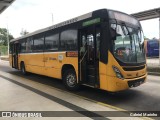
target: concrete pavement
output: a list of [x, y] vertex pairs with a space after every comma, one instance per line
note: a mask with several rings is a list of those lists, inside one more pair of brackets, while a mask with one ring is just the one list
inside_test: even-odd
[[[56, 119], [64, 119], [66, 115], [65, 116], [65, 111], [70, 111], [72, 116], [66, 118], [68, 119], [75, 119], [79, 120], [84, 119], [84, 120], [93, 119], [104, 119], [123, 120], [132, 119], [129, 117], [114, 117], [114, 112], [120, 115], [129, 115], [122, 111], [126, 111], [124, 110], [110, 105], [99, 103], [96, 101], [73, 94], [59, 89], [33, 81], [8, 73], [0, 71], [0, 111], [48, 111], [52, 111], [52, 116], [55, 112], [53, 111], [63, 111], [59, 113], [56, 113], [62, 115], [62, 117], [54, 117], [55, 120]], [[112, 115], [108, 117], [102, 117], [101, 115], [107, 114], [107, 111], [110, 112], [112, 111]], [[133, 120], [149, 119], [150, 118], [138, 117], [132, 117]], [[96, 116], [100, 116], [101, 117], [97, 117], [87, 116], [85, 112], [92, 112], [89, 114], [92, 114]], [[101, 112], [97, 115], [96, 111], [103, 111], [106, 112], [102, 114]], [[29, 118], [33, 120], [38, 118]], [[47, 118], [47, 120], [50, 119], [54, 119], [52, 118]], [[83, 112], [78, 112], [78, 111], [82, 111]], [[46, 118], [43, 119], [46, 120]], [[43, 113], [42, 116], [43, 118]]]
[[160, 76], [160, 65], [159, 61], [160, 63], [159, 58], [148, 58], [147, 61], [147, 66], [148, 74], [152, 75], [156, 75]]
[[0, 60], [3, 60], [8, 61], [9, 59], [9, 57], [7, 56], [0, 56]]

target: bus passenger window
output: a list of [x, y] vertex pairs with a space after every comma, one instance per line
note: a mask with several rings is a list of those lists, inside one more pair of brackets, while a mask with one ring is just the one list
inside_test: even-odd
[[39, 38], [34, 38], [34, 51], [38, 52], [42, 52], [43, 50], [44, 42], [44, 38], [42, 37], [37, 37]]
[[61, 37], [60, 44], [60, 49], [63, 50], [76, 50], [77, 48], [77, 30], [65, 30], [67, 31], [63, 31], [61, 34], [61, 36], [60, 39]]
[[59, 34], [49, 34], [51, 35], [46, 35], [45, 40], [45, 50], [47, 51], [51, 51], [58, 50], [59, 40]]
[[32, 52], [33, 48], [33, 40], [31, 38], [27, 38], [26, 48], [26, 52]]
[[25, 53], [26, 51], [26, 41], [24, 39], [22, 42], [21, 40], [20, 47], [20, 51], [21, 53]]

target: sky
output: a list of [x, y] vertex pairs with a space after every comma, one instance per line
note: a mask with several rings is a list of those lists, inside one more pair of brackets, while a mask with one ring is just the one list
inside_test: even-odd
[[[107, 8], [124, 12], [129, 14], [147, 10], [160, 7], [160, 0], [16, 0], [13, 4], [6, 9], [1, 15], [0, 13], [0, 28], [7, 28], [9, 29], [9, 33], [13, 35], [15, 38], [20, 36], [20, 31], [21, 33], [22, 29], [28, 31], [28, 32], [32, 32], [52, 25], [84, 14], [98, 9]], [[144, 33], [144, 37], [145, 36], [149, 38], [153, 38], [154, 37], [159, 38], [159, 20], [158, 18], [156, 19], [149, 20], [143, 21], [141, 22]]]

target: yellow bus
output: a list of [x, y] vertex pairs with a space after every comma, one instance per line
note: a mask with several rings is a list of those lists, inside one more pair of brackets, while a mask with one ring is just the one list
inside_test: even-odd
[[100, 9], [69, 20], [63, 22], [28, 34], [24, 36], [14, 39], [10, 41], [10, 65], [14, 68], [22, 71], [23, 75], [29, 72], [42, 75], [60, 79], [63, 80], [64, 85], [70, 90], [78, 89], [80, 85], [84, 85], [113, 92], [119, 91], [138, 86], [145, 82], [147, 74], [146, 69], [146, 64], [144, 48], [144, 41], [142, 29], [140, 22], [133, 17], [127, 14], [118, 11], [107, 9]]

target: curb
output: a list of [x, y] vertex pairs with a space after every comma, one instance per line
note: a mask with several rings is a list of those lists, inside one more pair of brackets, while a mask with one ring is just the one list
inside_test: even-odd
[[4, 56], [0, 56], [0, 60], [9, 61], [9, 57]]
[[148, 75], [151, 75], [160, 76], [160, 73], [156, 72], [148, 72]]
[[153, 66], [155, 67], [151, 66], [153, 67], [149, 66], [148, 65], [147, 70], [149, 75], [151, 75], [160, 76], [160, 67], [158, 66]]

